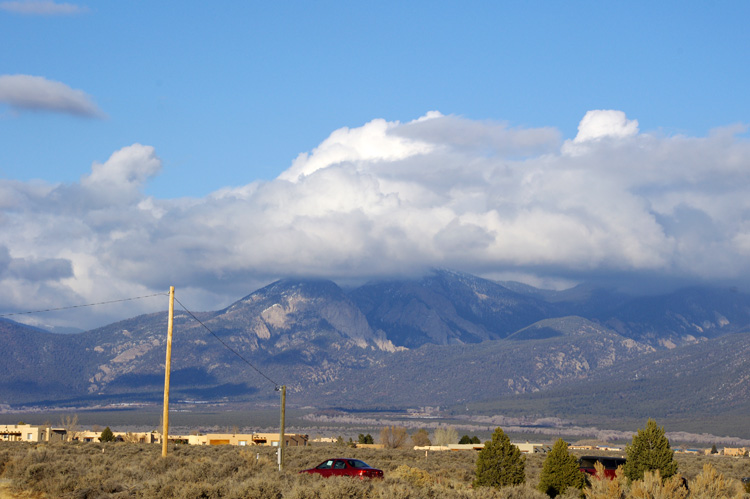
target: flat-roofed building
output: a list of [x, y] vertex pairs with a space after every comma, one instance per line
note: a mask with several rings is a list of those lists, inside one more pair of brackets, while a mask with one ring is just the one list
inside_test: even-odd
[[34, 442], [57, 441], [61, 441], [65, 440], [66, 431], [61, 428], [53, 428], [47, 425], [15, 424], [17, 425], [0, 425], [0, 441], [19, 441]]
[[728, 448], [726, 446], [723, 450], [723, 454], [726, 456], [732, 456], [739, 457], [747, 455], [750, 449], [745, 447], [735, 448]]
[[[279, 442], [279, 433], [273, 433], [231, 434], [225, 433], [206, 433], [208, 434], [186, 435], [170, 435], [169, 440], [175, 442], [182, 443], [186, 443], [190, 445], [224, 445], [247, 446], [259, 445], [264, 446], [278, 446]], [[306, 446], [308, 441], [308, 435], [296, 434], [285, 434], [285, 446]]]
[[[71, 441], [100, 443], [101, 430], [80, 430], [69, 433], [63, 428], [54, 428], [45, 425], [41, 426], [26, 424], [18, 425], [0, 425], [0, 441], [23, 441], [30, 442]], [[170, 435], [168, 439], [172, 442], [195, 445], [279, 446], [279, 433], [267, 433], [235, 434], [211, 433], [192, 435]], [[124, 432], [112, 431], [116, 441], [135, 443], [162, 443], [162, 435], [158, 432]], [[308, 442], [308, 435], [288, 433], [285, 436], [285, 446], [306, 446]]]
[[[449, 444], [441, 446], [415, 446], [413, 450], [426, 451], [453, 451], [470, 450], [479, 451], [483, 449], [485, 444], [483, 442], [478, 444]], [[511, 443], [515, 446], [523, 453], [527, 454], [543, 452], [548, 452], [549, 448], [547, 445], [540, 443], [532, 443], [526, 442], [524, 443]]]
[[[160, 434], [156, 432], [113, 432], [116, 441], [135, 443], [158, 443], [161, 441]], [[87, 431], [78, 431], [75, 436], [70, 440], [85, 442], [100, 442], [101, 431], [85, 430]]]

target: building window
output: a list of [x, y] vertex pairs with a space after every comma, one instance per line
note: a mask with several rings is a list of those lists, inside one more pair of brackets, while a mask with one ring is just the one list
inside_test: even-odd
[[243, 440], [240, 440], [239, 442], [239, 446], [245, 446], [247, 445], [247, 441]]
[[32, 440], [32, 433], [28, 433], [27, 436], [27, 440]]

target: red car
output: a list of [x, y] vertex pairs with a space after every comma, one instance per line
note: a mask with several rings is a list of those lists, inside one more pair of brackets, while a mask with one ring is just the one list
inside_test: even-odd
[[604, 467], [604, 476], [610, 479], [614, 479], [616, 475], [615, 474], [618, 467], [625, 464], [626, 460], [625, 458], [621, 458], [604, 456], [584, 456], [579, 459], [579, 470], [590, 475], [595, 475], [596, 471], [594, 466], [597, 461], [601, 463]]
[[383, 478], [383, 471], [379, 469], [373, 468], [361, 460], [348, 458], [336, 458], [327, 460], [321, 463], [316, 467], [300, 471], [300, 473], [305, 473], [318, 474], [325, 477], [336, 476], [347, 476], [356, 477], [361, 479], [368, 478]]

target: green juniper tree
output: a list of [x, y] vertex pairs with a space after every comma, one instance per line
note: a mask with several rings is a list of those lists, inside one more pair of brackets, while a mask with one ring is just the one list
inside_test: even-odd
[[100, 436], [100, 442], [114, 442], [116, 439], [113, 433], [109, 427], [106, 427], [102, 432]]
[[553, 446], [551, 450], [547, 455], [544, 461], [539, 484], [537, 489], [553, 498], [561, 494], [570, 487], [573, 488], [582, 489], [585, 484], [585, 478], [583, 474], [579, 469], [578, 461], [576, 457], [568, 452], [568, 444], [562, 439], [558, 439]]
[[458, 443], [461, 444], [477, 444], [481, 443], [480, 439], [476, 436], [470, 437], [467, 435], [463, 435], [465, 436], [462, 436]]
[[485, 442], [484, 448], [479, 453], [476, 463], [476, 477], [473, 483], [474, 486], [487, 486], [500, 488], [504, 486], [522, 484], [525, 480], [525, 457], [521, 455], [519, 448], [511, 443], [507, 435], [498, 427], [493, 433], [491, 441]]
[[654, 420], [649, 419], [645, 428], [638, 430], [637, 434], [633, 436], [632, 443], [626, 446], [627, 460], [624, 466], [624, 474], [630, 481], [641, 480], [644, 476], [644, 472], [659, 470], [662, 479], [668, 478], [677, 473], [677, 463], [673, 460], [674, 454], [671, 448], [663, 427], [659, 427]]

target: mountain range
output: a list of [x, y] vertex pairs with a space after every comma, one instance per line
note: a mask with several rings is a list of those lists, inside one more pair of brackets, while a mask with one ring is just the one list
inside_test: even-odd
[[[437, 269], [420, 279], [380, 281], [347, 290], [328, 280], [282, 279], [250, 294], [222, 310], [196, 313], [177, 308], [174, 320], [171, 395], [174, 401], [267, 402], [276, 398], [274, 388], [282, 383], [288, 387], [288, 402], [299, 406], [403, 409], [427, 405], [535, 411], [539, 415], [602, 417], [655, 417], [747, 413], [750, 370], [750, 295], [734, 289], [694, 287], [659, 295], [639, 297], [586, 285], [559, 292], [537, 289], [520, 283], [491, 281], [461, 272]], [[54, 407], [118, 402], [159, 401], [163, 394], [167, 316], [165, 312], [139, 316], [78, 334], [55, 334], [6, 320], [0, 321], [3, 361], [0, 365], [0, 404]]]

